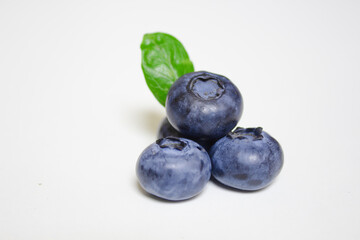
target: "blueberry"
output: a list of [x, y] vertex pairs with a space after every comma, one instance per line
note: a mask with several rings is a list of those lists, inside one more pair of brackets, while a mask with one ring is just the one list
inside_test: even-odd
[[146, 148], [142, 153], [138, 159], [136, 167], [136, 173], [141, 186], [147, 192], [161, 198], [174, 201], [183, 200], [190, 198], [200, 193], [208, 181], [211, 175], [211, 161], [205, 149], [195, 142], [189, 139], [172, 137], [166, 137], [158, 140]]
[[[167, 118], [164, 118], [159, 128], [157, 136], [158, 139], [166, 137], [171, 137], [169, 136], [176, 137], [180, 137], [185, 138], [185, 136], [176, 130], [170, 123]], [[202, 146], [207, 150], [209, 150], [211, 146], [212, 146], [214, 142], [213, 140], [203, 139], [192, 138], [190, 139], [196, 142]]]
[[236, 126], [241, 116], [243, 108], [243, 102], [242, 97], [238, 89], [230, 80], [223, 76], [203, 71], [186, 74], [179, 78], [171, 87], [168, 93], [166, 103], [166, 108], [167, 116], [171, 124], [174, 128], [185, 136], [192, 138], [209, 139], [215, 140], [224, 136]]
[[212, 174], [215, 178], [217, 180], [225, 185], [242, 190], [250, 190], [248, 191], [258, 190], [269, 185], [272, 181], [281, 171], [283, 164], [283, 152], [279, 143], [261, 128], [238, 128], [219, 140], [212, 146], [209, 154], [212, 162]]
[[179, 132], [173, 127], [172, 126], [166, 117], [165, 117], [161, 123], [161, 124], [158, 131], [157, 137], [158, 139], [170, 136], [175, 137], [184, 137], [184, 135], [183, 135]]

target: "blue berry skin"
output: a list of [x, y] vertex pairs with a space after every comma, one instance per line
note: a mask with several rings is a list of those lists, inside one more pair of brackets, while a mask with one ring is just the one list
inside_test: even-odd
[[[164, 118], [159, 128], [157, 136], [158, 139], [168, 137], [177, 137], [186, 138], [184, 135], [179, 132], [174, 128], [172, 126], [168, 120], [167, 118]], [[190, 139], [196, 142], [202, 146], [203, 146], [207, 152], [214, 143], [214, 141], [213, 140], [201, 139]]]
[[136, 167], [136, 173], [141, 187], [148, 193], [167, 200], [176, 201], [188, 199], [200, 193], [210, 179], [211, 173], [211, 161], [205, 149], [195, 142], [189, 139], [172, 137], [166, 137], [158, 140], [146, 148], [142, 153], [138, 159]]
[[280, 172], [282, 168], [284, 159], [282, 148], [278, 142], [261, 128], [236, 128], [235, 130], [219, 140], [212, 146], [209, 153], [212, 163], [212, 174], [214, 178], [225, 185], [242, 190], [252, 191], [261, 189], [269, 185]]
[[184, 75], [174, 82], [168, 93], [166, 103], [166, 108], [167, 116], [171, 124], [174, 128], [185, 136], [191, 138], [210, 139], [215, 140], [224, 136], [236, 126], [241, 116], [243, 109], [243, 102], [242, 97], [238, 89], [230, 80], [223, 76], [203, 71], [189, 73]]

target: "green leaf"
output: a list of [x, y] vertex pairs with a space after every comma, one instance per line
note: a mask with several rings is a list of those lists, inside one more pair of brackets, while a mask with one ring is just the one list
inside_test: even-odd
[[166, 97], [169, 89], [171, 86], [178, 78], [187, 73], [194, 72], [194, 68], [184, 47], [176, 38], [168, 34], [162, 33], [153, 33], [149, 34], [145, 34], [141, 43], [142, 57], [142, 69], [148, 86], [155, 97], [164, 107], [165, 105]]

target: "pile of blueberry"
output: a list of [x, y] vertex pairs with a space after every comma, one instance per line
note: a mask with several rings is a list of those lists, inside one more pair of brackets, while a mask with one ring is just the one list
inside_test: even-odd
[[186, 74], [179, 78], [171, 87], [168, 93], [165, 106], [167, 115], [159, 129], [158, 140], [146, 148], [137, 160], [136, 173], [141, 186], [146, 192], [161, 198], [174, 201], [188, 199], [200, 193], [212, 175], [216, 180], [225, 185], [234, 188], [247, 191], [259, 190], [269, 185], [279, 173], [283, 165], [283, 154], [280, 144], [261, 128], [242, 128], [238, 127], [234, 130], [242, 114], [243, 106], [242, 97], [237, 87], [226, 77], [208, 72], [203, 71]]

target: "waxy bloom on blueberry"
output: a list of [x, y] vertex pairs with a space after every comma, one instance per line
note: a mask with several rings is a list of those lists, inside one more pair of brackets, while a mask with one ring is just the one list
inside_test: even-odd
[[209, 154], [212, 162], [212, 174], [217, 180], [225, 185], [242, 190], [258, 190], [269, 185], [280, 172], [283, 165], [283, 152], [279, 143], [267, 133], [260, 128], [238, 128], [219, 140], [212, 146]]
[[243, 102], [242, 97], [238, 89], [230, 80], [223, 76], [203, 71], [186, 74], [179, 78], [171, 87], [168, 93], [165, 107], [166, 109], [168, 120], [175, 129], [185, 136], [198, 139], [211, 139], [215, 140], [224, 136], [236, 126], [241, 116], [243, 108]]
[[199, 194], [209, 180], [211, 175], [211, 162], [208, 154], [202, 146], [191, 140], [183, 138], [167, 137], [158, 140], [144, 150], [138, 159], [136, 167], [136, 173], [141, 186], [146, 192], [161, 198], [174, 201], [187, 199]]

